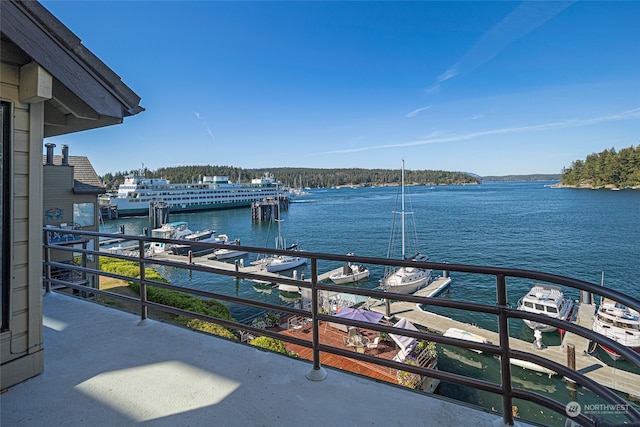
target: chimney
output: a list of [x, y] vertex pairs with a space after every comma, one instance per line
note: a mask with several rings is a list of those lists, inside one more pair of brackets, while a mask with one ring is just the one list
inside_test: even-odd
[[53, 165], [54, 163], [54, 156], [53, 152], [54, 148], [56, 145], [52, 143], [46, 143], [45, 146], [47, 150], [46, 157], [46, 164], [49, 165]]
[[68, 146], [69, 145], [64, 144], [62, 146], [61, 144], [62, 154], [62, 165], [69, 165]]

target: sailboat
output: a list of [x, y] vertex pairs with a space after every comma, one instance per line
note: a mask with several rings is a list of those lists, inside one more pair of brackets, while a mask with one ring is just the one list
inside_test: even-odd
[[[297, 255], [271, 255], [252, 262], [252, 265], [260, 265], [269, 272], [277, 272], [292, 269], [306, 263], [308, 259]], [[296, 244], [286, 247], [286, 242], [282, 236], [280, 223], [283, 221], [279, 219], [271, 220], [276, 222], [278, 226], [278, 233], [276, 237], [275, 244], [275, 249], [283, 249], [293, 251], [299, 251], [298, 245]]]
[[[415, 292], [425, 286], [430, 281], [432, 272], [431, 269], [420, 268], [416, 267], [398, 267], [400, 268], [387, 267], [383, 278], [380, 282], [380, 287], [386, 291], [405, 294], [410, 294]], [[405, 211], [405, 179], [404, 160], [402, 161], [401, 188], [401, 251], [403, 260], [410, 259], [416, 261], [429, 261], [429, 256], [418, 253], [408, 258], [406, 257], [405, 248], [405, 219], [406, 215], [411, 213]], [[388, 258], [391, 258], [391, 252], [393, 244], [393, 229], [389, 249]]]

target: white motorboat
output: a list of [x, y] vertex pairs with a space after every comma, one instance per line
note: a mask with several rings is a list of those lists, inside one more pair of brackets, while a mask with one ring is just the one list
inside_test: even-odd
[[[601, 303], [593, 318], [592, 325], [592, 330], [623, 345], [631, 348], [636, 351], [640, 352], [640, 316], [639, 312], [607, 298], [605, 298]], [[599, 344], [602, 349], [614, 360], [619, 360], [622, 356], [605, 346]]]
[[357, 281], [363, 280], [369, 277], [370, 273], [368, 269], [362, 265], [353, 264], [349, 262], [343, 266], [342, 271], [331, 274], [328, 278], [336, 284], [341, 284], [359, 282]]
[[[259, 257], [258, 260], [252, 262], [251, 264], [261, 266], [261, 269], [265, 269], [269, 272], [277, 272], [292, 269], [307, 263], [307, 258], [294, 254], [288, 254], [286, 255], [272, 255], [264, 257]], [[298, 244], [295, 244], [288, 247], [286, 245], [286, 240], [283, 238], [281, 230], [281, 224], [282, 220], [278, 219], [273, 219], [271, 223], [277, 222], [277, 235], [275, 239], [275, 248], [296, 252], [300, 252]]]
[[[177, 222], [171, 222], [163, 224], [160, 228], [153, 229], [150, 236], [154, 238], [171, 239], [183, 239], [184, 237], [193, 233], [189, 228], [187, 222], [181, 221]], [[151, 246], [154, 253], [161, 253], [170, 248], [171, 244], [160, 242], [153, 242]]]
[[[271, 258], [266, 264], [266, 270], [269, 272], [277, 272], [292, 269], [302, 265], [306, 263], [307, 259], [303, 257], [296, 255], [276, 255]], [[286, 248], [286, 250], [299, 251], [297, 244]]]
[[278, 286], [278, 290], [282, 292], [298, 293], [300, 292], [300, 288], [298, 286], [286, 284], [279, 284]]
[[[216, 259], [220, 260], [225, 259], [229, 259], [238, 257], [246, 255], [249, 252], [230, 248], [222, 248], [214, 251], [214, 255]], [[240, 239], [236, 239], [232, 242], [228, 242], [228, 239], [222, 242], [230, 246], [235, 245], [240, 245]]]
[[[431, 279], [432, 270], [418, 267], [403, 267], [395, 268], [387, 267], [383, 278], [380, 282], [380, 287], [387, 291], [405, 294], [410, 294], [415, 292], [425, 286]], [[410, 259], [416, 261], [429, 261], [429, 256], [418, 253], [411, 257], [407, 258], [405, 250], [405, 216], [412, 213], [405, 211], [405, 186], [404, 159], [402, 163], [401, 186], [401, 223], [401, 255], [403, 260]], [[389, 247], [389, 251], [393, 250], [393, 229]], [[391, 251], [387, 256], [391, 259]]]
[[510, 363], [513, 365], [518, 366], [524, 369], [530, 370], [546, 374], [550, 378], [557, 373], [550, 369], [532, 362], [527, 361], [519, 359], [510, 358]]
[[[488, 343], [486, 338], [477, 334], [464, 330], [452, 327], [446, 330], [443, 334], [443, 336], [479, 343]], [[483, 351], [474, 349], [468, 349], [477, 353], [481, 353]]]
[[210, 251], [211, 250], [201, 246], [191, 244], [192, 242], [209, 243], [222, 243], [226, 237], [225, 235], [214, 236], [215, 230], [203, 230], [205, 231], [200, 231], [189, 234], [182, 237], [186, 242], [183, 244], [173, 245], [169, 248], [172, 253], [176, 255], [187, 255], [191, 251], [193, 253]]
[[[517, 309], [526, 312], [539, 314], [553, 318], [571, 321], [573, 320], [575, 305], [574, 301], [565, 297], [563, 292], [559, 287], [542, 284], [535, 284], [528, 293], [519, 300]], [[535, 330], [539, 330], [542, 332], [552, 332], [557, 329], [555, 326], [547, 325], [542, 322], [538, 322], [526, 319], [523, 319], [526, 325]]]

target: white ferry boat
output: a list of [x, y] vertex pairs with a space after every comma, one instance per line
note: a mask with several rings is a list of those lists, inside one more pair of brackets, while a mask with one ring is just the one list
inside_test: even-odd
[[148, 216], [150, 202], [164, 202], [168, 204], [172, 213], [232, 208], [250, 206], [252, 202], [260, 201], [266, 198], [276, 198], [278, 194], [278, 188], [279, 182], [270, 173], [266, 173], [262, 178], [254, 179], [249, 183], [232, 183], [227, 176], [205, 176], [198, 183], [171, 183], [168, 179], [158, 178], [146, 178], [142, 175], [136, 173], [126, 177], [124, 183], [119, 186], [117, 194], [101, 198], [100, 205], [117, 205], [118, 216]]

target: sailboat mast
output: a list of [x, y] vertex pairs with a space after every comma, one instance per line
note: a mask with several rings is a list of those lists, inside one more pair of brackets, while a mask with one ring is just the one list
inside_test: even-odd
[[405, 189], [404, 160], [403, 158], [402, 162], [401, 179], [401, 212], [402, 244], [402, 259], [405, 260]]

